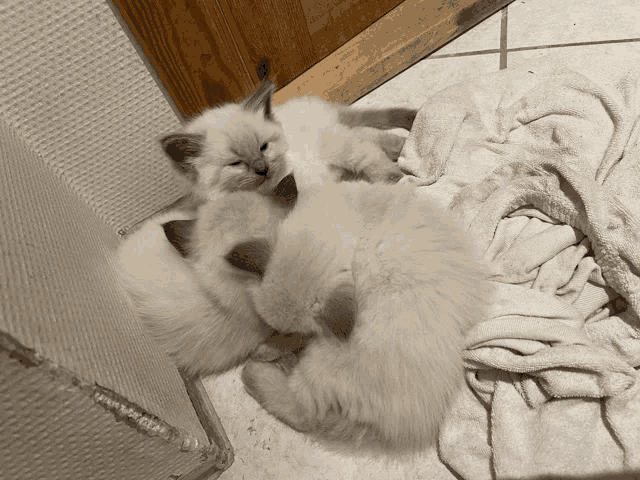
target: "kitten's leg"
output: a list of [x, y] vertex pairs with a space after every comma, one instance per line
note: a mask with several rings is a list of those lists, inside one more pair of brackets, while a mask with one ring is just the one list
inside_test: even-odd
[[305, 432], [316, 430], [329, 422], [341, 422], [342, 406], [353, 408], [351, 398], [357, 402], [359, 397], [354, 391], [354, 379], [352, 369], [357, 362], [355, 358], [343, 345], [333, 340], [316, 339], [307, 347], [298, 364], [289, 370], [290, 365], [266, 363], [247, 362], [242, 373], [242, 379], [248, 393], [269, 413], [295, 430]]
[[347, 107], [339, 109], [339, 120], [342, 124], [353, 127], [358, 126], [369, 127], [386, 130], [396, 128], [402, 128], [410, 130], [413, 124], [418, 111], [417, 109], [397, 107], [372, 109], [373, 108], [363, 109]]
[[[369, 142], [379, 146], [385, 153], [391, 161], [397, 161], [404, 146], [406, 139], [407, 138], [390, 132], [364, 127], [360, 127], [351, 129], [351, 134], [361, 142]], [[354, 148], [357, 142], [354, 142]]]
[[312, 427], [302, 406], [297, 400], [295, 392], [290, 388], [288, 375], [276, 364], [248, 361], [242, 372], [242, 380], [247, 391], [265, 410], [293, 429], [302, 432], [309, 431]]
[[251, 359], [256, 362], [275, 362], [283, 356], [284, 352], [276, 346], [268, 343], [262, 343], [256, 350], [251, 353]]
[[356, 138], [354, 140], [352, 152], [350, 156], [344, 159], [345, 163], [344, 168], [351, 171], [360, 173], [372, 183], [397, 183], [404, 175], [396, 162], [390, 160], [384, 150], [377, 144], [370, 141], [366, 141]]

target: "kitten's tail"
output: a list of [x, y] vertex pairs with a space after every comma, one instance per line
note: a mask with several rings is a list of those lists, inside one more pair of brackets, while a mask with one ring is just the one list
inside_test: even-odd
[[368, 109], [348, 108], [341, 108], [339, 111], [339, 122], [345, 125], [352, 127], [360, 126], [369, 127], [385, 130], [397, 128], [403, 128], [410, 131], [418, 112], [416, 109], [397, 107], [391, 108]]

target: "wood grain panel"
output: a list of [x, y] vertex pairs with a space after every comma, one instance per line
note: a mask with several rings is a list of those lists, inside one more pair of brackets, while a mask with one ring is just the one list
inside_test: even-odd
[[344, 44], [403, 1], [401, 0], [379, 0], [375, 1], [367, 0], [300, 0], [314, 47], [319, 59], [323, 58]]
[[247, 64], [256, 66], [263, 57], [270, 59], [271, 69], [270, 77], [280, 87], [288, 83], [306, 70], [318, 60], [307, 26], [300, 0], [220, 0], [227, 18], [234, 22], [236, 27], [232, 28], [246, 48], [248, 53]]
[[339, 103], [350, 104], [394, 76], [490, 15], [514, 0], [460, 0], [453, 2], [438, 0], [406, 0], [397, 7], [274, 95], [274, 104], [280, 104], [290, 98], [313, 94], [325, 99]]
[[217, 1], [157, 0], [112, 0], [135, 37], [179, 110], [186, 117], [198, 114], [205, 108], [224, 101], [240, 99], [252, 91], [257, 83], [256, 70], [247, 67], [221, 9]]

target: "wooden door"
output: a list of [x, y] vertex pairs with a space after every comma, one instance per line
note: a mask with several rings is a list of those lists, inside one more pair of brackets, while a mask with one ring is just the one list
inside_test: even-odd
[[205, 108], [226, 101], [237, 100], [249, 94], [258, 84], [257, 66], [262, 58], [269, 58], [271, 66], [271, 77], [282, 90], [275, 97], [276, 104], [292, 96], [313, 93], [330, 100], [350, 103], [513, 0], [336, 0], [107, 0], [142, 51], [179, 112], [185, 117], [196, 115]]
[[281, 88], [363, 30], [403, 0], [113, 0], [120, 13], [154, 67], [180, 112], [186, 116], [195, 115], [204, 108], [225, 101], [239, 99], [251, 92], [258, 83], [256, 68], [262, 58], [270, 59], [273, 80]]

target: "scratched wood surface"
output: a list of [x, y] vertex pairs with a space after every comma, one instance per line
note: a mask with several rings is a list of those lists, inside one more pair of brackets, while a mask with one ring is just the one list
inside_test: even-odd
[[249, 65], [257, 65], [262, 58], [269, 58], [272, 73], [271, 77], [277, 85], [282, 86], [288, 83], [314, 64], [318, 58], [308, 30], [303, 10], [299, 0], [219, 0], [221, 4], [227, 3], [229, 7], [230, 18], [237, 26], [238, 41], [247, 47], [248, 58], [244, 61]]
[[184, 117], [196, 115], [205, 108], [222, 102], [239, 100], [254, 90], [258, 82], [256, 68], [261, 58], [270, 58], [272, 78], [281, 89], [275, 96], [276, 102], [311, 93], [336, 102], [351, 103], [421, 59], [437, 48], [501, 8], [512, 0], [384, 0], [374, 1], [356, 0], [110, 0], [119, 11], [172, 100]]
[[322, 1], [312, 0], [300, 0], [312, 42], [319, 60], [325, 57], [351, 39], [404, 0], [326, 0]]
[[350, 104], [423, 58], [436, 49], [514, 0], [459, 0], [455, 3], [441, 0], [406, 0], [379, 20], [279, 91], [274, 96], [274, 103], [279, 104], [290, 98], [311, 94], [339, 103]]

